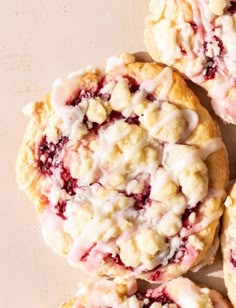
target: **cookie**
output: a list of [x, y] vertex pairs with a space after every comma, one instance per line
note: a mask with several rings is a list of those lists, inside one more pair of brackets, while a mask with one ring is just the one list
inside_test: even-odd
[[145, 292], [138, 291], [136, 280], [126, 281], [110, 281], [105, 279], [96, 281], [90, 280], [84, 281], [80, 283], [76, 297], [67, 303], [61, 306], [61, 308], [86, 308], [91, 307], [95, 308], [102, 307], [111, 307], [116, 308], [120, 307], [127, 308], [140, 308], [142, 307], [159, 308], [163, 307], [168, 308], [191, 308], [210, 308], [215, 307], [224, 308], [228, 308], [232, 307], [219, 293], [206, 287], [200, 287], [187, 278], [179, 277], [155, 289], [150, 289]]
[[235, 292], [236, 286], [236, 182], [232, 187], [228, 196], [225, 202], [225, 209], [223, 219], [223, 223], [221, 239], [221, 246], [223, 257], [223, 268], [225, 284], [228, 292], [228, 295], [233, 305], [236, 306], [236, 296]]
[[166, 64], [172, 66], [195, 83], [205, 88], [212, 99], [212, 106], [216, 114], [220, 116], [224, 121], [231, 123], [236, 124], [236, 88], [235, 84], [236, 68], [236, 30], [235, 26], [236, 20], [236, 4], [234, 1], [222, 0], [203, 0], [199, 1], [189, 0], [178, 0], [172, 1], [150, 0], [150, 12], [146, 21], [145, 36], [145, 40], [148, 51], [155, 60]]
[[186, 85], [185, 81], [170, 69], [151, 63], [137, 63], [131, 55], [124, 54], [109, 59], [106, 70], [88, 68], [85, 72], [73, 73], [64, 80], [55, 81], [51, 94], [42, 100], [28, 105], [25, 109], [25, 113], [30, 114], [30, 122], [17, 161], [17, 178], [20, 186], [34, 203], [39, 213], [44, 238], [47, 244], [58, 254], [67, 256], [69, 263], [97, 275], [139, 277], [150, 281], [163, 282], [179, 276], [200, 263], [208, 254], [214, 240], [223, 208], [224, 188], [228, 176], [226, 152], [215, 124], [209, 115]]

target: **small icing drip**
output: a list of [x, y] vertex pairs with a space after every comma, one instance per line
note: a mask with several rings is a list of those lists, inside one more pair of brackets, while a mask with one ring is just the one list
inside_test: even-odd
[[36, 102], [34, 101], [32, 101], [30, 102], [23, 107], [22, 111], [25, 116], [31, 117], [33, 114], [35, 110], [35, 108]]
[[114, 56], [110, 57], [107, 61], [106, 67], [105, 69], [106, 73], [117, 67], [122, 66], [124, 65], [124, 61], [120, 58], [116, 56]]
[[71, 72], [68, 76], [68, 77], [66, 78], [71, 79], [77, 78], [85, 74], [90, 71], [96, 71], [96, 68], [90, 65], [88, 66], [84, 69], [80, 69], [74, 72]]
[[186, 140], [197, 127], [199, 122], [198, 114], [195, 111], [187, 109], [183, 109], [185, 110], [182, 110], [183, 115], [185, 120], [186, 120], [187, 124], [187, 128], [184, 133], [182, 137], [181, 136], [181, 140]]
[[124, 66], [135, 61], [135, 57], [132, 55], [127, 53], [123, 53], [118, 56], [113, 56], [108, 59], [107, 62], [105, 69], [106, 74], [107, 73], [115, 68]]
[[146, 92], [149, 93], [153, 93], [158, 86], [161, 85], [162, 87], [160, 93], [158, 94], [158, 98], [161, 100], [167, 100], [168, 98], [168, 94], [173, 84], [173, 72], [170, 67], [165, 67], [157, 76], [155, 79], [151, 80], [146, 80], [141, 83], [140, 88], [141, 90]]
[[40, 218], [42, 225], [42, 231], [43, 237], [48, 246], [52, 248], [57, 254], [62, 255], [63, 248], [64, 242], [62, 228], [63, 224], [61, 218], [54, 214], [51, 208], [47, 208], [44, 212]]
[[222, 149], [224, 146], [222, 142], [221, 138], [212, 138], [203, 143], [200, 148], [200, 154], [201, 158], [203, 161], [207, 159], [208, 157], [208, 156], [217, 151], [220, 149]]

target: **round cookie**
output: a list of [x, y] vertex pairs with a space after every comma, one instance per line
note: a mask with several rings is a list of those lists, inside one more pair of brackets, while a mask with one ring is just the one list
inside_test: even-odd
[[57, 80], [54, 84], [51, 94], [41, 101], [30, 103], [25, 110], [31, 117], [17, 160], [17, 178], [20, 186], [33, 202], [38, 210], [45, 241], [57, 254], [66, 255], [70, 264], [81, 267], [91, 273], [110, 276], [139, 277], [149, 281], [164, 282], [179, 276], [198, 264], [207, 256], [216, 235], [220, 217], [223, 209], [224, 187], [228, 176], [226, 152], [215, 124], [209, 115], [186, 85], [185, 81], [170, 69], [156, 64], [134, 62], [132, 55], [124, 54], [118, 58], [114, 57], [109, 60], [105, 71], [91, 68], [84, 72], [73, 73], [64, 80]]
[[99, 307], [128, 308], [162, 308], [160, 307], [169, 308], [211, 308], [215, 307], [220, 308], [228, 308], [232, 307], [219, 293], [206, 287], [199, 287], [187, 278], [179, 277], [155, 289], [150, 289], [145, 292], [138, 291], [136, 280], [124, 281], [110, 281], [105, 279], [96, 281], [90, 280], [84, 281], [80, 283], [76, 297], [67, 303], [63, 304], [60, 308], [87, 308], [91, 307], [95, 308]]
[[223, 257], [223, 268], [225, 283], [228, 293], [228, 295], [233, 305], [236, 306], [236, 296], [235, 292], [236, 286], [236, 184], [235, 182], [231, 189], [229, 195], [225, 202], [225, 209], [223, 217], [223, 224], [221, 238], [221, 246]]
[[157, 62], [161, 62], [174, 67], [185, 76], [208, 91], [208, 95], [212, 98], [212, 106], [215, 112], [225, 121], [231, 123], [236, 124], [236, 88], [235, 84], [236, 68], [236, 2], [227, 0], [201, 0], [197, 1], [191, 0], [176, 0], [174, 1], [150, 0], [150, 12], [146, 21], [145, 36], [145, 42], [148, 50], [151, 55]]

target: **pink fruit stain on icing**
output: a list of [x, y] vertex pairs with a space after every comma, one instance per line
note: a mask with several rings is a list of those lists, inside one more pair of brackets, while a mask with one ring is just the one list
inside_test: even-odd
[[235, 253], [232, 249], [230, 252], [230, 261], [232, 265], [236, 268], [236, 262]]
[[84, 254], [80, 259], [80, 261], [85, 262], [86, 262], [89, 255], [92, 250], [97, 244], [95, 242]]
[[231, 15], [235, 14], [236, 12], [236, 2], [232, 1], [230, 2], [230, 6], [227, 10], [226, 13], [227, 13]]
[[43, 175], [52, 175], [52, 168], [54, 167], [58, 167], [59, 163], [60, 163], [59, 158], [61, 152], [64, 146], [68, 141], [68, 137], [62, 137], [56, 144], [48, 141], [46, 137], [47, 136], [44, 136], [39, 146], [38, 151], [38, 155], [39, 159], [38, 160], [38, 165], [40, 170]]
[[67, 219], [64, 214], [64, 213], [66, 209], [66, 207], [67, 201], [60, 201], [55, 207], [56, 211], [57, 209], [56, 215], [57, 215], [64, 220], [66, 220]]
[[186, 270], [190, 269], [193, 265], [195, 261], [199, 255], [199, 251], [196, 250], [191, 244], [187, 242], [186, 245], [186, 252], [183, 256], [182, 260], [181, 261], [181, 267], [185, 270]]

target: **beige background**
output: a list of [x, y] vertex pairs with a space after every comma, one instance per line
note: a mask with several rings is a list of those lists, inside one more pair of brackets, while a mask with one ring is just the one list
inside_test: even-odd
[[[15, 181], [14, 165], [19, 145], [27, 123], [21, 112], [22, 107], [29, 101], [38, 99], [49, 90], [54, 79], [58, 77], [64, 77], [70, 72], [89, 64], [96, 65], [104, 65], [106, 58], [121, 51], [138, 52], [139, 58], [147, 57], [141, 52], [145, 51], [143, 40], [144, 20], [147, 12], [148, 0], [52, 0], [48, 1], [44, 0], [1, 0], [0, 5], [0, 80], [1, 97], [0, 142], [1, 147], [0, 156], [1, 169], [0, 182], [0, 308], [49, 308], [57, 307], [59, 303], [75, 293], [77, 281], [83, 277], [80, 272], [68, 266], [65, 260], [55, 255], [43, 242], [38, 221], [34, 209], [22, 193], [18, 191]], [[204, 269], [197, 277], [197, 281], [206, 281], [223, 290], [222, 279], [217, 277], [221, 277], [221, 266], [218, 261], [212, 269]], [[224, 138], [229, 149], [231, 163], [234, 167], [236, 163], [233, 153], [232, 141], [235, 135], [236, 131], [233, 127], [221, 125]], [[194, 88], [201, 97], [203, 102], [207, 104], [206, 94]], [[231, 168], [231, 175], [236, 177], [236, 169]]]

